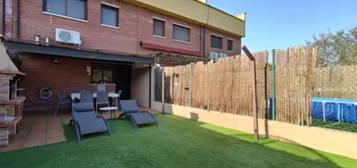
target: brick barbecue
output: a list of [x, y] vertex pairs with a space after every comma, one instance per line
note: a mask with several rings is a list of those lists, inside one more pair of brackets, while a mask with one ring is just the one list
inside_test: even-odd
[[4, 44], [0, 41], [0, 146], [7, 146], [9, 143], [9, 136], [17, 133], [18, 128], [21, 124], [23, 117], [23, 103], [25, 98], [17, 96], [17, 84], [18, 76], [24, 75], [23, 73], [19, 72], [17, 68], [11, 60], [7, 54]]

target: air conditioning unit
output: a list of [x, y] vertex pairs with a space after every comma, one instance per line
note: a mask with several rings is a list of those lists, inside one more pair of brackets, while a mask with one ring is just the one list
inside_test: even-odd
[[223, 53], [219, 53], [219, 58], [223, 58], [227, 57], [227, 54]]
[[210, 57], [209, 55], [210, 59], [218, 59], [219, 55], [219, 53], [214, 52], [210, 52]]
[[80, 33], [78, 32], [64, 29], [56, 28], [56, 42], [58, 42], [68, 44], [80, 45], [81, 44]]

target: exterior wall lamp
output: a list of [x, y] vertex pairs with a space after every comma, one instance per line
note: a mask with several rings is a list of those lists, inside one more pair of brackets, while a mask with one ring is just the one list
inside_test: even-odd
[[56, 64], [60, 63], [60, 60], [57, 58], [53, 58], [52, 61], [55, 65]]

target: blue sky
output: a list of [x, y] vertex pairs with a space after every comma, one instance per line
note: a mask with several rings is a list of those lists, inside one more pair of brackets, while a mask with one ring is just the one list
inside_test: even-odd
[[349, 29], [357, 26], [357, 0], [208, 0], [209, 4], [225, 11], [231, 14], [236, 14], [244, 12], [248, 13], [247, 22], [247, 34], [242, 43], [247, 46], [253, 52], [276, 48], [280, 49], [284, 49], [291, 46], [298, 46], [305, 45], [306, 40], [311, 40], [314, 34], [318, 35], [318, 34], [330, 31], [333, 32], [343, 29]]

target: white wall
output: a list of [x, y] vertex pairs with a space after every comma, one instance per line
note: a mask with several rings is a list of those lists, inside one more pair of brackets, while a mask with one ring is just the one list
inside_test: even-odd
[[[264, 119], [259, 119], [259, 131], [260, 135], [264, 135], [267, 127], [270, 138], [281, 140], [297, 144], [322, 151], [333, 153], [357, 159], [357, 148], [356, 144], [357, 140], [357, 133], [347, 132], [322, 128], [316, 127], [301, 126], [274, 121], [268, 121], [266, 126]], [[214, 111], [209, 111], [201, 109], [169, 104], [165, 104], [165, 112], [174, 114], [175, 115], [200, 121], [249, 133], [253, 134], [253, 118], [248, 116], [244, 116]], [[162, 106], [161, 102], [152, 102], [152, 108], [158, 111], [161, 111]]]

